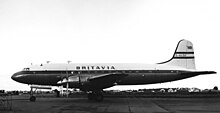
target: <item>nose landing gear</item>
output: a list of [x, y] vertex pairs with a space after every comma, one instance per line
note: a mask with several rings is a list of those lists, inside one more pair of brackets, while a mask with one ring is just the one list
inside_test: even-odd
[[33, 87], [31, 87], [30, 96], [29, 100], [32, 102], [35, 102], [36, 101], [36, 97], [33, 95], [34, 93], [37, 89], [34, 91], [33, 92]]
[[32, 102], [35, 102], [36, 101], [36, 97], [35, 96], [31, 96], [29, 100]]
[[[31, 89], [30, 94], [30, 98], [28, 99], [32, 102], [35, 102], [36, 100], [36, 96], [34, 96], [34, 92], [35, 93], [37, 89], [46, 89], [51, 90], [53, 88], [49, 87], [43, 86], [45, 87], [41, 86], [32, 86], [30, 87]], [[35, 89], [34, 91], [32, 90]]]

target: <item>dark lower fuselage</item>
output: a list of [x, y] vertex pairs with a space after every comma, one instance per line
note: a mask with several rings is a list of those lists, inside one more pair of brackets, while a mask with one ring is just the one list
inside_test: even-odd
[[[68, 77], [73, 76], [80, 76], [89, 79], [90, 77], [104, 74], [115, 73], [122, 73], [128, 75], [118, 80], [116, 84], [119, 85], [136, 85], [149, 84], [166, 82], [178, 80], [199, 75], [194, 73], [195, 74], [188, 72], [190, 71], [170, 70], [120, 70], [122, 71], [118, 70], [116, 71], [22, 71], [15, 73], [12, 77], [12, 79], [18, 82], [29, 84], [44, 85], [59, 86], [58, 82], [68, 76]], [[70, 84], [70, 86], [68, 87], [74, 88], [78, 88], [77, 81], [76, 83]]]

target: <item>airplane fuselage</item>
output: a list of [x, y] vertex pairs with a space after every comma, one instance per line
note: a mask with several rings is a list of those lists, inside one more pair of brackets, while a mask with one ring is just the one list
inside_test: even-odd
[[[107, 74], [112, 73], [119, 73], [125, 75], [127, 75], [120, 79], [113, 84], [111, 85], [134, 85], [149, 84], [166, 82], [183, 79], [186, 78], [195, 76], [198, 74], [187, 74], [185, 73], [190, 72], [193, 70], [188, 70], [175, 67], [175, 68], [168, 67], [155, 64], [150, 65], [148, 64], [45, 64], [43, 65], [33, 65], [27, 68], [26, 68], [22, 71], [15, 73], [12, 78], [22, 83], [29, 84], [46, 85], [59, 86], [58, 82], [64, 78], [68, 76], [69, 77], [80, 77], [85, 81], [90, 78], [95, 76]], [[79, 81], [77, 80], [71, 84], [70, 83], [70, 87], [75, 88], [79, 88], [80, 86], [78, 85]]]

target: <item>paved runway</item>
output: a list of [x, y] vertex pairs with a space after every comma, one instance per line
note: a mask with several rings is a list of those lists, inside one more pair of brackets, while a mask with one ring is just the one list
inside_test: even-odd
[[2, 113], [220, 113], [220, 98], [105, 98], [103, 102], [99, 102], [89, 101], [85, 98], [37, 98], [37, 102], [30, 102], [27, 100], [16, 99], [12, 101], [12, 111], [0, 111]]

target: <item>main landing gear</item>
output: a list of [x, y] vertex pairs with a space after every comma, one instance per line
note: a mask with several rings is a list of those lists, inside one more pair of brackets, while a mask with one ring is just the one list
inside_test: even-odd
[[98, 92], [89, 92], [88, 95], [88, 100], [94, 100], [99, 102], [103, 101], [104, 98], [102, 92], [100, 91]]

